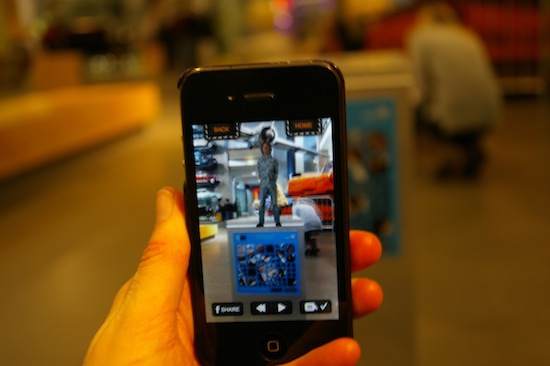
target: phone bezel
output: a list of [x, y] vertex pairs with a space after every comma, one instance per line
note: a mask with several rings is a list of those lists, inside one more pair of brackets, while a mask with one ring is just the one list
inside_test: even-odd
[[[195, 303], [194, 312], [196, 341], [201, 359], [205, 364], [220, 363], [219, 354], [222, 359], [231, 353], [246, 365], [246, 359], [255, 364], [260, 361], [261, 352], [251, 352], [250, 347], [267, 333], [280, 335], [290, 345], [287, 354], [277, 362], [294, 359], [306, 351], [337, 337], [352, 336], [352, 318], [348, 235], [347, 176], [344, 81], [341, 72], [330, 62], [313, 60], [275, 63], [203, 67], [186, 70], [179, 80], [182, 126], [185, 158], [193, 159], [193, 144], [184, 136], [192, 136], [191, 124], [196, 123], [205, 124], [319, 117], [331, 117], [333, 121], [333, 137], [334, 151], [340, 159], [334, 166], [335, 204], [340, 215], [336, 215], [335, 229], [337, 242], [345, 245], [337, 245], [337, 260], [339, 311], [339, 320], [269, 321], [225, 323], [206, 323], [204, 288], [202, 281], [201, 251], [192, 248], [190, 269], [191, 285]], [[184, 183], [188, 230], [193, 246], [199, 244], [198, 219], [190, 220], [197, 206], [194, 164], [185, 164], [185, 176], [189, 178]], [[241, 351], [236, 346], [236, 332], [239, 344], [247, 345]], [[216, 342], [221, 339], [235, 340], [230, 342]], [[246, 98], [247, 94], [258, 98]]]

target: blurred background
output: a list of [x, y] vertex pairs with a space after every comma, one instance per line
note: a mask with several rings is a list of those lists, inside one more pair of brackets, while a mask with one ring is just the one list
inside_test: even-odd
[[[372, 208], [379, 194], [390, 194], [392, 225], [362, 227], [389, 237], [379, 264], [358, 274], [378, 279], [385, 291], [385, 303], [378, 312], [355, 322], [355, 333], [364, 350], [360, 365], [550, 365], [550, 241], [546, 234], [550, 221], [550, 0], [484, 0], [448, 2], [464, 26], [480, 40], [503, 105], [494, 125], [480, 137], [485, 161], [474, 176], [436, 174], [440, 160], [448, 156], [448, 142], [419, 124], [418, 113], [422, 97], [417, 75], [419, 64], [407, 44], [425, 0], [0, 0], [0, 268], [0, 365], [72, 365], [81, 363], [88, 345], [106, 315], [116, 291], [134, 272], [153, 225], [155, 193], [162, 187], [183, 185], [177, 78], [186, 67], [209, 64], [325, 57], [339, 64], [346, 78], [349, 122], [360, 128], [376, 121], [387, 124], [380, 130], [390, 137], [393, 180], [381, 184], [388, 189], [370, 191], [362, 204]], [[366, 174], [372, 182], [380, 171], [365, 163]], [[446, 69], [446, 73], [459, 73], [460, 67]], [[467, 114], [467, 110], [456, 110], [455, 115]], [[365, 116], [373, 105], [374, 116]]]

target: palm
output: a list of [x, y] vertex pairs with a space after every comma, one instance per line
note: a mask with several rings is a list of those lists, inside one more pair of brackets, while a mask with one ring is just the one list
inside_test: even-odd
[[[190, 243], [184, 225], [183, 200], [180, 193], [173, 189], [166, 189], [161, 191], [157, 199], [157, 224], [135, 275], [122, 287], [116, 296], [110, 312], [89, 346], [84, 365], [199, 365], [194, 350], [193, 304], [190, 293], [189, 277], [185, 280], [188, 269], [190, 250]], [[344, 338], [328, 343], [293, 361], [288, 365], [355, 365], [359, 357], [360, 349], [356, 342], [348, 338]], [[350, 236], [350, 247], [352, 254], [352, 270], [356, 271], [377, 262], [381, 252], [381, 245], [376, 237], [365, 232], [351, 231]], [[383, 297], [381, 289], [375, 282], [357, 278], [352, 283], [354, 316], [361, 316], [373, 311], [379, 307]]]

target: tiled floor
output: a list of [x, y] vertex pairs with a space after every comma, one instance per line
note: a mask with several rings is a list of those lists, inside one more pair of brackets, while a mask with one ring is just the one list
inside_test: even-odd
[[[550, 109], [548, 101], [514, 100], [507, 103], [504, 119], [487, 141], [490, 158], [483, 178], [478, 182], [433, 183], [422, 167], [428, 153], [424, 148], [416, 157], [415, 172], [406, 200], [409, 206], [402, 220], [407, 228], [401, 256], [385, 257], [374, 269], [363, 272], [381, 281], [386, 291], [385, 304], [379, 312], [356, 323], [356, 334], [365, 347], [361, 365], [417, 365], [421, 366], [496, 365], [550, 365], [550, 240], [546, 234], [550, 226]], [[39, 170], [0, 184], [0, 290], [0, 365], [73, 365], [81, 363], [87, 345], [106, 314], [116, 290], [133, 272], [150, 233], [153, 221], [155, 192], [164, 185], [181, 186], [179, 124], [177, 93], [174, 82], [167, 90], [164, 114], [159, 122], [148, 128]]]

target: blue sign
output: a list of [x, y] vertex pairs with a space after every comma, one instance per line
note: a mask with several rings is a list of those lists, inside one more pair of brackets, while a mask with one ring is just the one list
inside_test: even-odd
[[387, 98], [375, 98], [377, 99], [352, 100], [347, 103], [348, 165], [350, 205], [350, 224], [352, 229], [359, 229], [373, 232], [379, 237], [383, 245], [383, 252], [387, 254], [397, 254], [399, 250], [399, 214], [398, 177], [397, 112], [395, 99]]
[[236, 291], [240, 294], [273, 294], [296, 295], [300, 294], [299, 257], [299, 241], [298, 232], [281, 231], [283, 232], [265, 232], [233, 233], [233, 241], [235, 261]]

